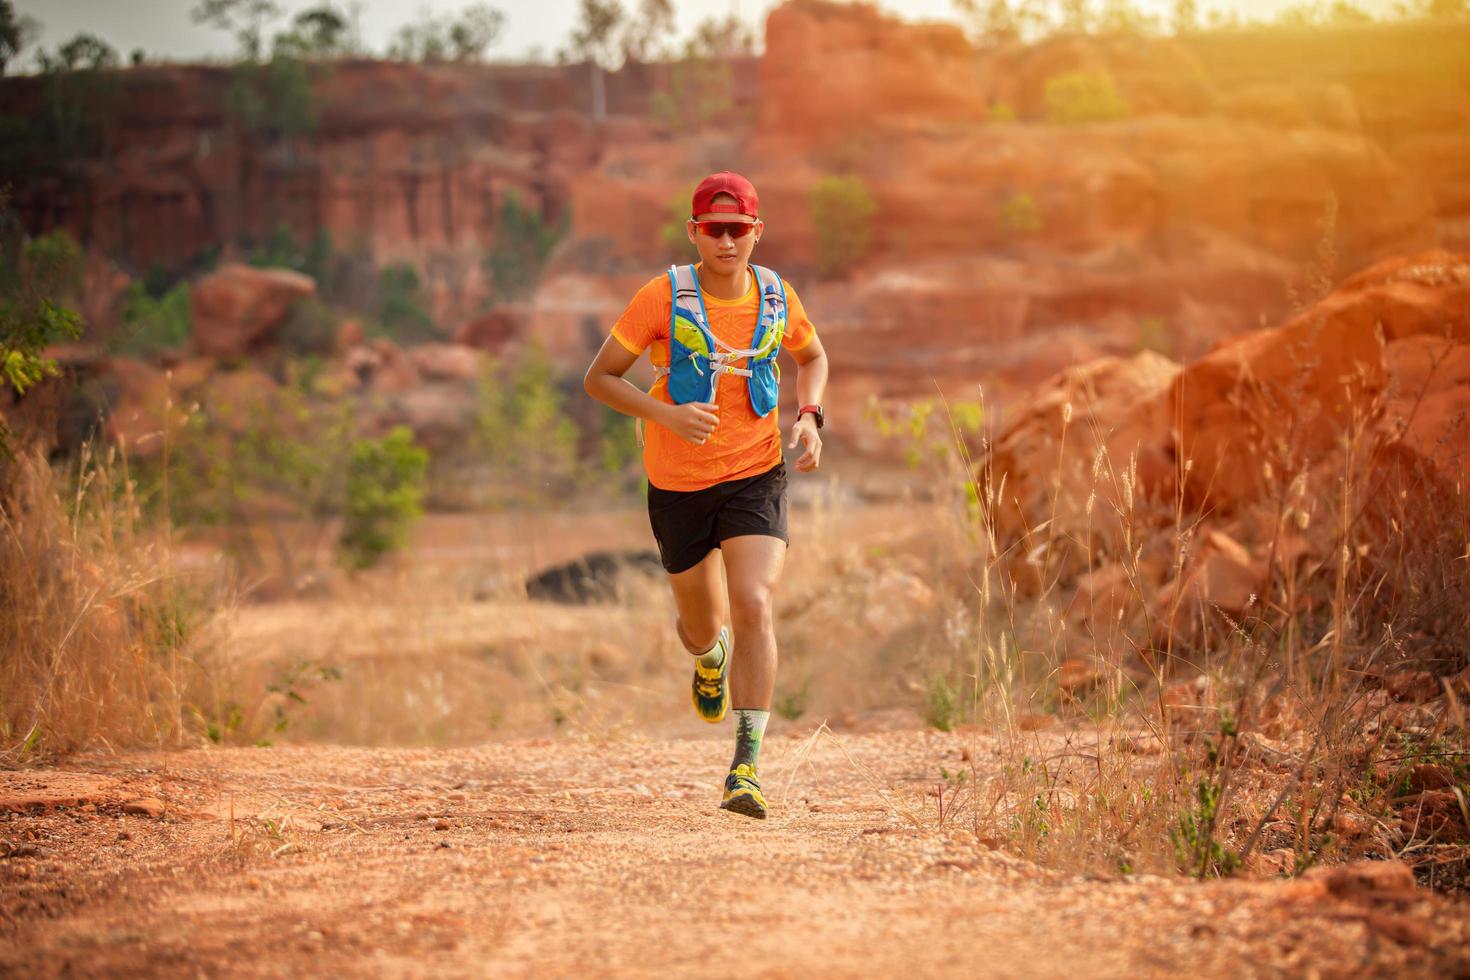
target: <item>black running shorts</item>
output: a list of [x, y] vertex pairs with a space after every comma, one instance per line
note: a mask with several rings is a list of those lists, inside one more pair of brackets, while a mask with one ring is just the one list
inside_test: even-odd
[[788, 526], [787, 481], [784, 463], [778, 463], [773, 469], [755, 476], [720, 483], [701, 490], [686, 492], [664, 490], [649, 484], [647, 496], [650, 522], [665, 570], [671, 574], [687, 571], [728, 538], [752, 534], [772, 536], [789, 543]]

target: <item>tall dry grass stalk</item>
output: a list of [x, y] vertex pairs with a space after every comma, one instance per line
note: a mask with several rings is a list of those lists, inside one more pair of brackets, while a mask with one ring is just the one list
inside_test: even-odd
[[0, 759], [14, 763], [90, 747], [174, 743], [204, 734], [215, 699], [222, 685], [221, 611], [228, 608], [230, 594], [215, 570], [184, 570], [176, 565], [167, 530], [146, 530], [124, 458], [112, 451], [99, 458], [86, 451], [69, 486], [38, 452], [20, 453], [7, 466], [8, 485], [0, 491]]

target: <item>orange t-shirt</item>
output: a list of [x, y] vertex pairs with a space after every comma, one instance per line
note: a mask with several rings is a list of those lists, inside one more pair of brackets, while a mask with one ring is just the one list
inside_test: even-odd
[[[652, 422], [645, 422], [644, 466], [651, 484], [663, 490], [694, 491], [719, 483], [758, 475], [776, 466], [782, 459], [781, 435], [775, 409], [764, 418], [757, 416], [750, 402], [747, 378], [722, 372], [716, 394], [719, 422], [703, 446], [690, 444], [665, 427]], [[639, 290], [612, 329], [612, 336], [634, 355], [652, 347], [651, 358], [656, 366], [668, 367], [672, 296], [667, 274], [655, 278]], [[701, 290], [711, 331], [723, 342], [738, 349], [752, 348], [757, 320], [757, 290], [754, 272], [750, 272], [748, 292], [738, 300], [721, 300]], [[810, 343], [816, 332], [793, 288], [786, 282], [787, 326], [782, 348], [798, 351]], [[671, 404], [664, 375], [656, 381], [649, 394]]]

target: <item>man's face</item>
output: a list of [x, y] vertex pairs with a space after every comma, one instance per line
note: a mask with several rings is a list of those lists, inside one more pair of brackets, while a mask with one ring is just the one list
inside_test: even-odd
[[[705, 269], [733, 272], [749, 261], [753, 249], [764, 228], [764, 222], [746, 215], [723, 212], [712, 212], [696, 216], [687, 223], [687, 231], [690, 241], [696, 246]], [[719, 237], [712, 237], [707, 223], [714, 223], [719, 226], [732, 225], [744, 225], [750, 230], [737, 238], [730, 228], [718, 227]], [[734, 204], [734, 199], [723, 194], [715, 198], [716, 203], [727, 201]]]

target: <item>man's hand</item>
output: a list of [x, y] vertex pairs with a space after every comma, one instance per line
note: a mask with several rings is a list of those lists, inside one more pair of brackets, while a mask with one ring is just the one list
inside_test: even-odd
[[676, 405], [671, 405], [659, 422], [673, 431], [682, 439], [695, 445], [704, 445], [718, 423], [718, 406], [713, 403], [692, 402]]
[[805, 446], [805, 452], [795, 463], [795, 469], [800, 472], [809, 472], [818, 468], [822, 444], [814, 416], [809, 413], [802, 415], [794, 424], [791, 431], [792, 435], [788, 448], [793, 449], [800, 443]]

